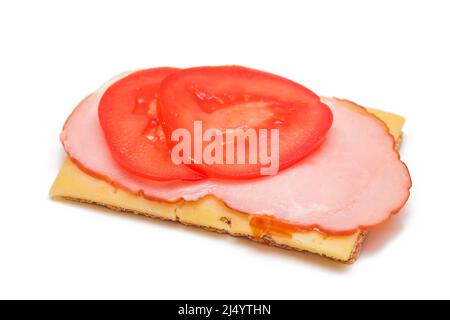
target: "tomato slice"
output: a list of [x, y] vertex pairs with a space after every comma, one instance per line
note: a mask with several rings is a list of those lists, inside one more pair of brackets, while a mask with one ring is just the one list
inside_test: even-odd
[[[243, 144], [238, 145], [236, 140], [226, 140], [225, 134], [244, 128], [243, 130], [254, 129], [258, 136], [257, 142], [263, 137], [260, 129], [267, 129], [267, 139], [268, 155], [276, 141], [270, 133], [272, 129], [278, 129], [279, 139], [279, 162], [278, 166], [280, 170], [291, 166], [310, 153], [323, 141], [332, 123], [332, 112], [326, 105], [320, 102], [320, 98], [308, 89], [290, 80], [269, 73], [237, 66], [224, 66], [220, 67], [201, 67], [181, 70], [168, 76], [161, 84], [158, 106], [158, 113], [171, 149], [178, 145], [178, 141], [171, 141], [171, 136], [175, 129], [186, 128], [195, 138], [196, 121], [201, 121], [203, 133], [210, 129], [217, 131], [217, 136], [206, 143], [203, 138], [201, 142], [202, 153], [193, 152], [189, 166], [196, 171], [211, 177], [237, 179], [258, 178], [262, 173], [261, 169], [269, 165], [260, 158], [254, 162], [256, 150], [251, 147], [251, 138], [245, 135], [245, 163], [239, 161], [231, 153], [230, 158], [234, 157], [234, 162], [223, 156], [224, 161], [206, 162], [200, 157], [211, 150], [211, 142], [221, 134], [223, 149], [216, 149], [211, 155], [226, 154], [226, 146], [233, 143], [235, 156], [242, 151]], [[198, 139], [192, 138], [191, 143], [191, 150], [195, 150]], [[259, 142], [258, 150], [264, 146]]]
[[104, 94], [100, 102], [98, 111], [100, 123], [113, 156], [120, 165], [132, 173], [148, 178], [162, 180], [171, 180], [175, 179], [192, 180], [202, 179], [202, 175], [183, 165], [175, 165], [171, 160], [170, 152], [157, 113], [157, 99], [161, 80], [178, 70], [174, 68], [155, 68], [136, 72], [114, 83]]

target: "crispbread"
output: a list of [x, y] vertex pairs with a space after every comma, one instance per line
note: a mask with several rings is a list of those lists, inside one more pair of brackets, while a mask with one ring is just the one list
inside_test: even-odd
[[[239, 212], [229, 208], [221, 201], [213, 196], [209, 196], [194, 202], [179, 201], [174, 203], [149, 200], [142, 197], [117, 188], [102, 180], [93, 177], [80, 170], [72, 161], [67, 160], [63, 166], [49, 194], [53, 197], [100, 205], [117, 211], [142, 215], [166, 220], [177, 221], [186, 225], [197, 226], [207, 230], [239, 236], [270, 245], [287, 249], [312, 252], [345, 263], [353, 263], [357, 258], [367, 235], [367, 231], [361, 231], [349, 236], [329, 236], [317, 231], [301, 232], [293, 234], [291, 238], [267, 234], [261, 237], [255, 237], [250, 224], [249, 214]], [[375, 110], [369, 110], [385, 122], [399, 144], [401, 137], [401, 130], [404, 120], [399, 116]]]

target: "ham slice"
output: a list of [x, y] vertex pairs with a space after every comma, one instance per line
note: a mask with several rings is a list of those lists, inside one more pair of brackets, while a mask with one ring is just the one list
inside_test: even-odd
[[330, 234], [350, 234], [382, 223], [403, 207], [409, 195], [411, 180], [407, 169], [394, 148], [394, 140], [383, 123], [360, 107], [347, 108], [337, 99], [322, 99], [333, 111], [334, 122], [324, 143], [312, 154], [295, 165], [281, 172], [277, 175], [251, 180], [242, 180], [230, 181], [210, 179], [195, 182], [179, 181], [162, 182], [141, 178], [127, 172], [114, 161], [100, 126], [97, 113], [99, 102], [107, 87], [120, 78], [116, 78], [82, 101], [68, 119], [61, 135], [63, 145], [70, 158], [87, 173], [106, 180], [119, 187], [152, 199], [167, 201], [179, 200], [194, 201], [210, 194], [220, 199], [227, 205], [236, 210], [254, 215], [267, 215], [305, 230], [315, 229]]

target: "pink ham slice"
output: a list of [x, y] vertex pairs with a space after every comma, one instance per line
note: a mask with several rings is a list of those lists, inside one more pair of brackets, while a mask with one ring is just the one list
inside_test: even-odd
[[255, 215], [268, 215], [308, 230], [315, 228], [330, 234], [348, 234], [377, 225], [385, 221], [402, 207], [408, 198], [411, 182], [408, 170], [394, 149], [394, 141], [382, 122], [365, 112], [356, 112], [340, 105], [338, 100], [330, 99], [322, 99], [333, 110], [334, 122], [325, 141], [318, 150], [294, 166], [281, 172], [277, 175], [253, 180], [228, 181], [208, 179], [197, 182], [174, 181], [166, 182], [155, 181], [141, 178], [127, 172], [116, 163], [111, 155], [99, 123], [97, 112], [99, 100], [104, 92], [114, 79], [83, 101], [75, 110], [68, 120], [61, 135], [62, 142], [67, 153], [82, 169], [96, 176], [101, 177], [131, 192], [142, 194], [148, 198], [169, 201], [181, 199], [193, 201], [212, 194], [234, 209]]

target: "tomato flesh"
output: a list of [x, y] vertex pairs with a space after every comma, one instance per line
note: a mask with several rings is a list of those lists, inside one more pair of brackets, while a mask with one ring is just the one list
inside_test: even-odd
[[[158, 105], [158, 113], [170, 147], [175, 147], [175, 143], [169, 140], [174, 130], [181, 128], [188, 129], [192, 136], [195, 136], [195, 121], [201, 121], [204, 130], [213, 129], [220, 133], [241, 128], [258, 130], [262, 129], [279, 129], [279, 169], [287, 168], [312, 152], [324, 139], [332, 123], [333, 118], [331, 110], [321, 102], [318, 96], [306, 88], [292, 81], [269, 73], [237, 66], [225, 66], [223, 67], [202, 67], [181, 70], [168, 76], [161, 84]], [[231, 179], [245, 179], [259, 177], [264, 166], [260, 159], [255, 163], [250, 163], [250, 154], [254, 153], [246, 141], [245, 147], [246, 163], [206, 163], [193, 159], [188, 165], [196, 171], [209, 177]], [[270, 134], [267, 138], [268, 147], [272, 144]], [[209, 144], [203, 141], [202, 146], [203, 152]], [[234, 141], [235, 155], [239, 152]], [[196, 147], [192, 138], [192, 150]], [[225, 143], [222, 152], [226, 154]]]
[[175, 165], [171, 160], [170, 150], [167, 145], [166, 139], [157, 114], [157, 99], [161, 81], [178, 70], [174, 68], [155, 68], [136, 72], [116, 82], [105, 92], [100, 102], [98, 111], [100, 123], [113, 156], [120, 165], [129, 171], [142, 177], [160, 180], [171, 180], [175, 179], [190, 180], [202, 180], [203, 176], [184, 165]]

